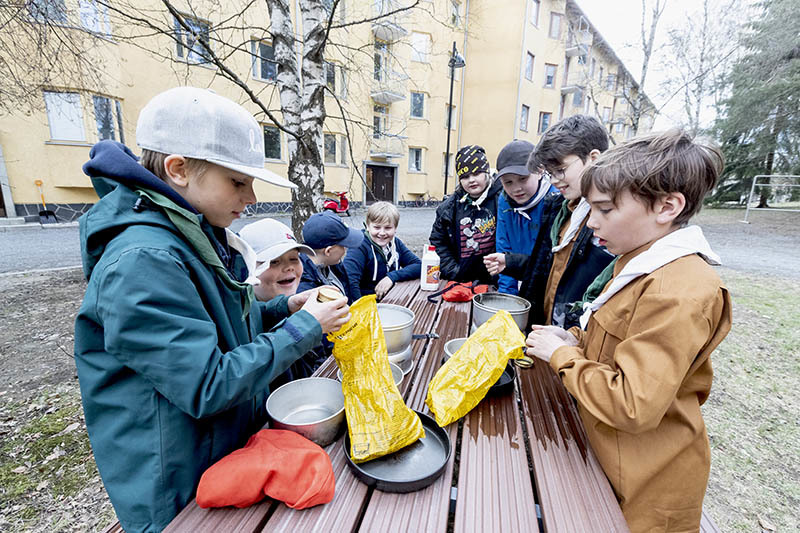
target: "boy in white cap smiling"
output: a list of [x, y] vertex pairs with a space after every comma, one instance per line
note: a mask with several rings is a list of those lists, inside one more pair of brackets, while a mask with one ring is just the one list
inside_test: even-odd
[[200, 476], [209, 466], [242, 445], [266, 423], [265, 403], [271, 381], [321, 341], [324, 333], [337, 330], [350, 318], [345, 299], [319, 304], [313, 291], [274, 298], [266, 304], [255, 300], [253, 290], [256, 255], [249, 246], [226, 227], [256, 200], [253, 190], [254, 178], [289, 188], [292, 184], [263, 168], [264, 153], [262, 128], [250, 113], [239, 105], [206, 89], [178, 87], [156, 95], [141, 111], [135, 134], [143, 151], [141, 165], [127, 146], [104, 140], [93, 147], [83, 171], [90, 176], [101, 200], [80, 219], [81, 250], [88, 287], [75, 324], [75, 356], [87, 428], [100, 475], [125, 532], [162, 531], [194, 495]]

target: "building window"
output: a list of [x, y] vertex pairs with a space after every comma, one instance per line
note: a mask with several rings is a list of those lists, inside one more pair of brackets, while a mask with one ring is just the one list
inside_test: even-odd
[[454, 128], [455, 106], [450, 106], [447, 104], [445, 104], [445, 128], [455, 129]]
[[607, 123], [610, 119], [611, 115], [611, 108], [609, 107], [605, 107], [603, 108], [602, 117], [603, 123]]
[[528, 51], [526, 58], [525, 74], [525, 78], [532, 81], [533, 77], [534, 67], [534, 55]]
[[277, 75], [277, 64], [274, 58], [274, 49], [272, 44], [259, 41], [251, 41], [252, 72], [255, 79], [266, 81], [272, 81], [276, 79]]
[[461, 25], [460, 2], [455, 0], [451, 0], [450, 5], [450, 24], [455, 27], [460, 27]]
[[549, 64], [545, 64], [545, 73], [544, 88], [555, 88], [555, 81], [557, 70], [557, 65]]
[[612, 74], [609, 74], [606, 80], [606, 90], [611, 91], [613, 91], [616, 87], [616, 76]]
[[383, 81], [386, 69], [388, 65], [387, 59], [388, 51], [388, 47], [387, 43], [380, 41], [376, 41], [374, 45], [374, 80], [379, 81]]
[[617, 133], [622, 133], [624, 129], [624, 124], [622, 120], [621, 120], [616, 123], [616, 127], [615, 128]]
[[599, 75], [598, 82], [601, 83], [603, 82], [604, 72], [604, 67], [602, 66], [600, 66], [599, 71]]
[[590, 78], [591, 78], [594, 76], [596, 68], [596, 59], [592, 57], [591, 62], [589, 74]]
[[447, 154], [443, 152], [442, 167], [442, 175], [445, 175], [445, 166], [447, 166], [447, 175], [449, 176], [455, 174], [454, 159], [454, 155], [455, 154], [451, 153], [449, 159], [447, 158]]
[[420, 92], [411, 92], [411, 107], [410, 116], [414, 118], [424, 118], [424, 110], [425, 94]]
[[52, 140], [67, 141], [85, 141], [85, 135], [80, 97], [79, 93], [53, 92], [44, 92], [44, 97], [50, 130], [50, 136]]
[[30, 0], [27, 4], [29, 14], [34, 21], [44, 23], [67, 24], [67, 14], [64, 0]]
[[118, 140], [124, 144], [124, 135], [122, 126], [121, 105], [119, 101], [101, 96], [93, 95], [93, 103], [97, 130], [98, 140]]
[[329, 62], [325, 62], [324, 64], [326, 84], [327, 88], [334, 94], [336, 93], [336, 64]]
[[280, 131], [278, 127], [270, 125], [264, 125], [263, 128], [264, 136], [265, 158], [267, 159], [282, 160], [281, 147], [281, 140]]
[[552, 113], [548, 112], [540, 112], [539, 117], [538, 129], [538, 133], [541, 134], [545, 132], [549, 126], [552, 118]]
[[110, 28], [107, 5], [101, 5], [95, 0], [79, 0], [79, 12], [81, 24], [84, 28], [91, 32], [106, 35], [110, 35]]
[[529, 110], [529, 106], [523, 104], [521, 109], [520, 122], [520, 129], [523, 131], [528, 131]]
[[583, 92], [584, 91], [580, 90], [574, 93], [573, 97], [573, 101], [572, 103], [573, 107], [580, 108], [583, 102]]
[[561, 27], [562, 19], [563, 15], [558, 13], [551, 13], [549, 32], [549, 37], [555, 39], [560, 39], [561, 35]]
[[204, 64], [209, 62], [207, 57], [206, 48], [210, 48], [209, 34], [209, 23], [185, 15], [182, 17], [188, 29], [184, 28], [176, 17], [174, 20], [174, 24], [177, 40], [177, 56], [191, 63]]
[[346, 70], [344, 66], [338, 64], [337, 69], [339, 73], [339, 93], [340, 97], [346, 99], [348, 94], [347, 85], [347, 81]]
[[336, 164], [337, 162], [336, 151], [337, 153], [336, 136], [333, 134], [324, 134], [324, 164]]
[[381, 105], [374, 105], [373, 109], [374, 113], [373, 120], [373, 138], [378, 139], [388, 130], [388, 107]]
[[591, 101], [591, 97], [587, 95], [585, 99], [584, 114], [588, 115], [590, 111]]
[[347, 165], [349, 149], [348, 140], [346, 136], [342, 135], [340, 138], [340, 161], [342, 165]]
[[410, 41], [412, 46], [411, 57], [412, 61], [427, 63], [429, 61], [430, 45], [430, 36], [422, 33], [412, 32]]
[[408, 168], [409, 172], [422, 172], [423, 167], [422, 156], [422, 148], [409, 148], [409, 166]]
[[540, 0], [531, 0], [531, 6], [530, 21], [533, 25], [538, 27], [539, 23]]

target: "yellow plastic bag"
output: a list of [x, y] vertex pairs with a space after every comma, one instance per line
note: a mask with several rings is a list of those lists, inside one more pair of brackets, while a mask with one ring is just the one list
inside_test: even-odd
[[438, 425], [444, 427], [464, 416], [480, 402], [494, 383], [500, 378], [509, 360], [523, 357], [524, 336], [508, 312], [501, 310], [477, 329], [451, 358], [445, 362], [430, 382], [426, 402]]
[[351, 318], [339, 331], [329, 334], [328, 339], [334, 342], [333, 355], [343, 375], [342, 384], [345, 402], [345, 409], [351, 446], [350, 454], [353, 462], [359, 463], [389, 454], [413, 443], [426, 435], [417, 414], [406, 406], [392, 377], [385, 341], [377, 309], [375, 295], [368, 295], [357, 300], [350, 308]]

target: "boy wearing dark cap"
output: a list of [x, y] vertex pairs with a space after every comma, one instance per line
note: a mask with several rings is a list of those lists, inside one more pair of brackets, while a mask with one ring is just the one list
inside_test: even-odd
[[300, 292], [325, 285], [333, 285], [346, 296], [350, 293], [350, 289], [347, 275], [342, 263], [348, 249], [360, 247], [364, 237], [360, 231], [347, 227], [341, 220], [339, 216], [329, 212], [313, 214], [305, 223], [302, 229], [302, 235], [304, 243], [315, 251], [313, 256], [302, 256], [303, 268], [303, 273], [298, 290]]
[[[543, 169], [530, 170], [526, 163], [535, 146], [526, 140], [514, 140], [506, 145], [500, 152], [497, 159], [497, 178], [502, 184], [503, 192], [498, 199], [498, 218], [496, 242], [497, 253], [516, 253], [528, 255], [532, 252], [541, 226], [543, 200], [548, 196], [558, 196], [557, 191], [549, 182]], [[498, 283], [499, 292], [516, 295], [518, 291], [518, 281], [510, 276], [501, 274]]]
[[495, 236], [497, 220], [497, 197], [501, 187], [498, 181], [492, 181], [489, 175], [489, 163], [484, 149], [477, 145], [468, 145], [461, 148], [456, 155], [456, 172], [460, 182], [455, 192], [437, 208], [436, 216], [430, 236], [430, 243], [435, 246], [440, 259], [440, 269], [442, 279], [466, 282], [477, 281], [490, 284], [494, 279], [483, 265], [483, 257], [495, 251]]

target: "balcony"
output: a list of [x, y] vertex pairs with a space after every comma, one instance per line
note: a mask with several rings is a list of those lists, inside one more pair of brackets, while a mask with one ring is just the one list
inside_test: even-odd
[[397, 0], [377, 0], [372, 3], [372, 17], [382, 17], [372, 22], [372, 29], [375, 39], [387, 42], [393, 42], [409, 34], [409, 30], [403, 25], [405, 12], [389, 15], [386, 13], [391, 13], [403, 7]]
[[588, 55], [589, 48], [588, 45], [582, 44], [571, 44], [573, 45], [568, 45], [565, 51], [565, 55], [568, 57], [580, 56], [584, 56]]
[[381, 133], [370, 137], [369, 155], [375, 159], [389, 159], [403, 157], [406, 155], [406, 143], [407, 137], [388, 133]]
[[585, 89], [587, 82], [587, 77], [583, 69], [580, 69], [576, 72], [570, 72], [568, 78], [562, 86], [561, 89], [561, 94], [564, 95], [579, 92]]
[[397, 72], [386, 70], [382, 70], [376, 72], [374, 77], [370, 94], [375, 103], [382, 105], [388, 105], [405, 99], [407, 92], [406, 84], [408, 77]]

